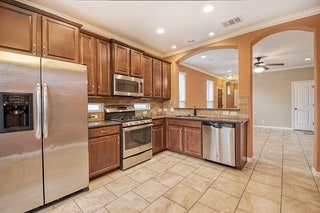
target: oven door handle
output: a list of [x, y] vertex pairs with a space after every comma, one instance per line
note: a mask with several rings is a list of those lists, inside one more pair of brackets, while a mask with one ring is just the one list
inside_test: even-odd
[[125, 131], [125, 132], [139, 129], [143, 129], [144, 128], [153, 126], [152, 122], [151, 124], [137, 125], [139, 126], [125, 127], [124, 126], [123, 131]]

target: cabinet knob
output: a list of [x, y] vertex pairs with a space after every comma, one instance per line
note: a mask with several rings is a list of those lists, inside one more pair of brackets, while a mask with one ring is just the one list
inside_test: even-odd
[[32, 54], [35, 55], [36, 55], [36, 44], [33, 44], [32, 47]]
[[43, 56], [46, 56], [46, 46], [44, 44], [43, 49]]

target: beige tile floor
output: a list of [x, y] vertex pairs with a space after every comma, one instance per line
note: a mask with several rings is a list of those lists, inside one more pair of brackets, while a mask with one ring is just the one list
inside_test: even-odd
[[245, 168], [241, 171], [202, 160], [167, 151], [157, 154], [150, 160], [128, 170], [124, 171], [118, 170], [107, 174], [90, 182], [89, 192], [84, 192], [40, 211], [44, 212], [94, 212], [98, 213], [111, 212], [190, 212], [194, 213], [219, 212], [261, 212], [286, 212], [290, 213], [299, 212], [320, 212], [320, 178], [312, 176], [311, 169], [313, 136], [299, 132], [284, 130], [254, 128], [254, 151], [253, 162], [246, 164]]

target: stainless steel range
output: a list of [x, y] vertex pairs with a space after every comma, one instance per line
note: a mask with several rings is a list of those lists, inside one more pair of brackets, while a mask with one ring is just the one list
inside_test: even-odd
[[152, 119], [148, 117], [144, 116], [135, 116], [135, 111], [133, 106], [105, 106], [106, 118], [108, 120], [117, 121], [121, 122], [122, 129], [121, 134], [121, 169], [124, 170], [140, 163], [147, 160], [152, 158]]

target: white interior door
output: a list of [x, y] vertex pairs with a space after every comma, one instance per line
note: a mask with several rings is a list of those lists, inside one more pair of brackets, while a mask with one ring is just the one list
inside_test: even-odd
[[298, 81], [296, 82], [292, 82], [293, 102], [293, 128], [297, 130], [306, 130], [313, 131], [314, 127], [314, 81]]

